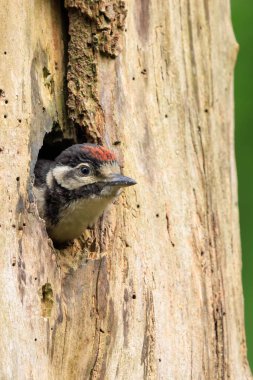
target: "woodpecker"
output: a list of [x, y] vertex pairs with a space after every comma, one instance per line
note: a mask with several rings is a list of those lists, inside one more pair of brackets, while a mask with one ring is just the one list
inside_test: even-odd
[[35, 176], [34, 191], [40, 216], [45, 220], [47, 230], [49, 235], [55, 243], [65, 243], [79, 237], [88, 226], [92, 226], [101, 215], [107, 206], [119, 195], [121, 188], [135, 185], [136, 181], [121, 174], [119, 164], [114, 153], [102, 146], [91, 144], [75, 144], [61, 152], [53, 161], [42, 159], [38, 159], [34, 170]]

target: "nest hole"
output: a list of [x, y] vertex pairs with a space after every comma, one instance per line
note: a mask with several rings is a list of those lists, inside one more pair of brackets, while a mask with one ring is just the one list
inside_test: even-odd
[[54, 122], [53, 126], [51, 131], [45, 135], [42, 146], [40, 150], [38, 155], [38, 159], [42, 159], [53, 160], [63, 151], [69, 147], [75, 144], [79, 144], [88, 142], [92, 143], [96, 143], [85, 129], [80, 127], [79, 125], [73, 125], [74, 132], [72, 137], [66, 137], [59, 124], [60, 123]]
[[74, 139], [64, 138], [63, 133], [58, 123], [54, 123], [53, 127], [51, 132], [47, 133], [46, 134], [43, 141], [43, 144], [40, 150], [38, 155], [38, 159], [44, 159], [53, 160], [64, 150], [75, 143]]

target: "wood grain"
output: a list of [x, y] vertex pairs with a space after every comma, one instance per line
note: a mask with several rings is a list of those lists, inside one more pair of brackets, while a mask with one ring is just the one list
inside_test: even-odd
[[[241, 261], [234, 148], [233, 102], [233, 72], [238, 48], [231, 26], [229, 1], [165, 0], [158, 2], [154, 0], [126, 1], [127, 16], [124, 29], [120, 29], [121, 47], [116, 56], [97, 49], [93, 56], [93, 74], [86, 60], [93, 55], [90, 39], [94, 30], [86, 25], [100, 27], [95, 18], [104, 15], [108, 24], [113, 21], [112, 5], [120, 1], [100, 1], [93, 15], [89, 2], [67, 1], [65, 12], [58, 1], [2, 1], [0, 8], [1, 57], [0, 64], [0, 108], [1, 126], [0, 149], [0, 191], [1, 195], [0, 232], [0, 323], [0, 378], [24, 380], [115, 379], [174, 379], [252, 379], [246, 357], [241, 276]], [[60, 251], [54, 248], [38, 215], [32, 189], [33, 168], [45, 134], [56, 122], [68, 136], [77, 127], [89, 141], [100, 141], [115, 151], [120, 160], [124, 173], [136, 179], [139, 185], [126, 190], [92, 230], [88, 230], [72, 245]], [[76, 88], [69, 83], [72, 122], [66, 122], [64, 91], [65, 68], [64, 42], [69, 31], [72, 52], [76, 42], [86, 48], [77, 60], [69, 55], [68, 78], [75, 82], [80, 74], [81, 92], [76, 95]], [[88, 91], [85, 69], [89, 71], [91, 86]], [[81, 101], [77, 108], [73, 107], [77, 98]], [[72, 12], [78, 12], [79, 22]]]

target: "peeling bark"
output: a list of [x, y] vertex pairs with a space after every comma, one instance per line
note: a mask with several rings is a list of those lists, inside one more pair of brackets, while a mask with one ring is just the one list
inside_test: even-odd
[[98, 77], [97, 73], [98, 67], [98, 57], [99, 53], [105, 54], [109, 57], [115, 58], [119, 53], [121, 49], [121, 41], [124, 28], [126, 13], [124, 1], [118, 0], [111, 0], [95, 2], [90, 2], [71, 0], [66, 0], [64, 5], [68, 8], [69, 24], [69, 31], [70, 41], [68, 47], [68, 97], [67, 105], [69, 118], [82, 127], [92, 140], [101, 143], [103, 140], [105, 121], [104, 113], [99, 101], [98, 90]]
[[[0, 322], [3, 327], [0, 333], [0, 377], [4, 379], [189, 379], [251, 379], [247, 363], [244, 330], [241, 267], [233, 128], [233, 70], [238, 48], [231, 28], [229, 2], [221, 0], [207, 1], [127, 1], [111, 0], [89, 1], [65, 0], [65, 11], [58, 1], [23, 1], [17, 3], [2, 1], [0, 9], [1, 55], [0, 105], [1, 129], [0, 150], [1, 188], [0, 239]], [[54, 154], [66, 144], [85, 141], [100, 142], [115, 150], [125, 172], [138, 180], [138, 186], [127, 190], [109, 209], [93, 229], [88, 230], [71, 245], [63, 249], [56, 249], [47, 235], [44, 222], [39, 218], [32, 190], [33, 170], [38, 154]], [[40, 151], [45, 133], [54, 130], [45, 137], [43, 152]], [[66, 99], [64, 85], [65, 77], [67, 90]]]

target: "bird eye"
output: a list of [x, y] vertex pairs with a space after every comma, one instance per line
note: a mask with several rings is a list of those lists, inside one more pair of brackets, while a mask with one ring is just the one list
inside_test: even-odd
[[82, 174], [82, 175], [87, 176], [89, 175], [91, 171], [89, 167], [90, 166], [82, 166], [80, 169], [80, 170]]

